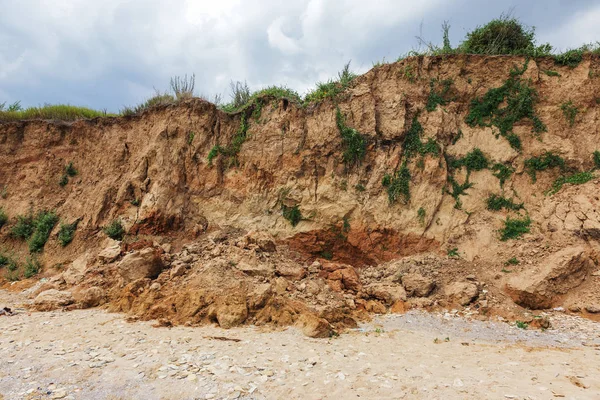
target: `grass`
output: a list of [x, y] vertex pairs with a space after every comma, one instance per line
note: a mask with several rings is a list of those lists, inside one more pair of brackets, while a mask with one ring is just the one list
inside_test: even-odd
[[593, 152], [593, 159], [594, 165], [596, 169], [600, 169], [600, 151], [597, 150]]
[[495, 163], [491, 168], [492, 172], [493, 170], [493, 175], [500, 180], [500, 186], [503, 187], [504, 183], [509, 179], [514, 172], [515, 171], [513, 167], [500, 163]]
[[469, 174], [472, 171], [479, 171], [488, 168], [489, 162], [484, 153], [478, 148], [474, 148], [474, 149], [467, 153], [463, 158], [453, 159], [450, 162], [450, 167], [453, 169], [466, 167]]
[[511, 257], [513, 258], [508, 259], [505, 263], [506, 266], [511, 265], [516, 265], [520, 264], [520, 261], [515, 257]]
[[525, 322], [521, 321], [516, 321], [515, 324], [517, 328], [526, 330], [528, 328], [529, 324]]
[[300, 105], [303, 102], [297, 92], [284, 86], [270, 86], [255, 92], [251, 93], [249, 88], [246, 83], [238, 82], [234, 84], [232, 81], [231, 94], [232, 101], [231, 102], [220, 107], [223, 111], [231, 113], [241, 111], [254, 105], [254, 110], [253, 115], [257, 120], [260, 115], [263, 105], [262, 99], [267, 98], [286, 99]]
[[458, 250], [458, 248], [451, 248], [453, 249], [449, 249], [447, 253], [448, 257], [455, 258], [459, 258], [460, 256]]
[[282, 205], [282, 213], [284, 218], [289, 221], [292, 226], [294, 227], [298, 225], [298, 224], [302, 219], [302, 215], [300, 210], [298, 206], [296, 205], [292, 207], [289, 207], [283, 204]]
[[212, 165], [212, 160], [220, 154], [229, 157], [229, 164], [233, 165], [237, 164], [237, 156], [247, 138], [247, 131], [249, 127], [248, 118], [248, 112], [244, 112], [241, 117], [240, 125], [229, 146], [225, 146], [215, 145], [209, 152], [207, 159], [209, 164]]
[[35, 119], [71, 121], [83, 119], [89, 119], [98, 117], [117, 116], [116, 114], [107, 113], [106, 111], [99, 111], [88, 108], [69, 105], [51, 105], [47, 104], [39, 107], [30, 107], [26, 109], [21, 109], [13, 111], [0, 111], [0, 121], [11, 121]]
[[338, 74], [337, 80], [332, 80], [322, 83], [317, 83], [317, 87], [305, 95], [304, 104], [308, 104], [322, 101], [326, 99], [330, 99], [333, 101], [337, 101], [338, 97], [347, 89], [351, 87], [352, 83], [357, 76], [357, 75], [350, 70], [350, 62], [348, 62]]
[[24, 240], [28, 239], [33, 233], [35, 228], [33, 215], [30, 213], [27, 215], [21, 215], [17, 216], [17, 222], [11, 227], [10, 233], [13, 238]]
[[8, 217], [6, 213], [2, 207], [0, 207], [0, 229], [7, 223], [8, 219]]
[[426, 214], [426, 210], [422, 207], [421, 206], [418, 210], [417, 215], [419, 222], [422, 225], [424, 225], [425, 221]]
[[525, 26], [517, 19], [508, 14], [503, 14], [498, 18], [493, 20], [481, 27], [479, 26], [471, 32], [467, 33], [466, 39], [460, 44], [460, 51], [465, 53], [474, 54], [499, 55], [500, 54], [522, 54], [529, 51], [535, 47], [535, 32], [533, 28], [529, 28]]
[[144, 102], [134, 107], [124, 107], [121, 111], [121, 115], [128, 116], [140, 114], [145, 111], [153, 108], [166, 105], [175, 104], [177, 100], [174, 96], [168, 93], [161, 93], [158, 91], [156, 91], [155, 95]]
[[121, 221], [119, 219], [115, 219], [108, 224], [110, 225], [105, 226], [103, 229], [104, 233], [109, 237], [115, 240], [121, 241], [123, 238], [125, 234], [125, 230], [123, 226]]
[[560, 77], [561, 75], [557, 71], [551, 70], [543, 70], [543, 71], [547, 76], [556, 77]]
[[73, 223], [69, 224], [62, 223], [58, 235], [58, 239], [62, 246], [65, 247], [72, 242], [78, 224], [78, 220]]
[[530, 232], [531, 219], [528, 216], [521, 219], [515, 219], [508, 217], [504, 222], [504, 228], [500, 230], [500, 241], [506, 241], [510, 239], [518, 239], [523, 235]]
[[431, 79], [430, 84], [430, 91], [427, 102], [426, 106], [426, 110], [429, 112], [435, 111], [438, 105], [446, 105], [454, 99], [450, 95], [451, 87], [453, 83], [452, 79], [439, 80], [437, 79]]
[[72, 161], [70, 162], [64, 167], [65, 175], [66, 173], [69, 177], [73, 177], [77, 175], [78, 173], [78, 172], [75, 168]]
[[35, 230], [29, 240], [28, 243], [30, 253], [38, 253], [42, 251], [47, 241], [52, 230], [58, 221], [58, 217], [53, 211], [40, 211], [37, 215], [34, 221]]
[[569, 126], [572, 127], [574, 126], [576, 117], [578, 113], [578, 108], [573, 104], [571, 100], [568, 101], [561, 104], [561, 109], [563, 112], [563, 114], [569, 123]]
[[69, 179], [67, 174], [63, 174], [59, 180], [59, 186], [64, 187], [68, 184]]
[[547, 194], [551, 195], [556, 193], [561, 190], [564, 184], [580, 185], [588, 182], [594, 178], [594, 174], [590, 172], [584, 171], [586, 172], [580, 172], [567, 176], [562, 176], [556, 179]]
[[537, 92], [533, 87], [529, 86], [529, 82], [523, 80], [518, 77], [525, 71], [527, 66], [527, 61], [522, 69], [512, 69], [510, 78], [500, 87], [491, 89], [481, 97], [476, 98], [471, 101], [469, 112], [465, 121], [471, 126], [494, 126], [499, 130], [499, 134], [507, 139], [512, 148], [521, 151], [521, 140], [513, 132], [513, 125], [525, 117], [533, 122], [533, 132], [538, 133], [545, 132], [547, 128], [535, 113], [534, 106], [538, 98]]
[[403, 202], [403, 204], [407, 204], [410, 199], [410, 182], [411, 176], [406, 163], [403, 163], [401, 167], [392, 175], [386, 174], [382, 181], [382, 186], [387, 187], [388, 199], [390, 204], [395, 204], [400, 198]]
[[421, 140], [421, 136], [423, 132], [423, 128], [418, 119], [418, 115], [415, 115], [410, 126], [406, 132], [402, 146], [405, 157], [409, 159], [418, 154], [424, 156], [427, 154], [431, 154], [435, 156], [438, 156], [440, 152], [440, 148], [438, 143], [433, 138], [429, 138], [427, 142], [423, 143]]
[[353, 128], [346, 126], [344, 117], [338, 107], [336, 113], [336, 124], [342, 138], [343, 152], [343, 161], [348, 166], [359, 164], [364, 158], [366, 154], [366, 140], [360, 132]]
[[525, 168], [534, 183], [537, 181], [537, 172], [542, 171], [549, 169], [556, 168], [560, 168], [562, 172], [567, 167], [563, 158], [551, 152], [547, 152], [540, 156], [534, 157], [528, 159], [524, 161]]
[[491, 211], [498, 211], [504, 208], [507, 210], [518, 211], [524, 208], [524, 203], [515, 203], [512, 198], [508, 199], [503, 196], [493, 194], [488, 197], [486, 201], [487, 209]]
[[23, 276], [28, 279], [36, 275], [41, 271], [42, 267], [41, 263], [39, 261], [36, 257], [28, 257], [24, 266], [23, 271]]

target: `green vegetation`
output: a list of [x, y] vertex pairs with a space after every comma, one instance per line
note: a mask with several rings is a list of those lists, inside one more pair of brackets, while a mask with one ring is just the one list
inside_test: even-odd
[[424, 225], [425, 221], [426, 214], [426, 210], [422, 207], [421, 206], [418, 210], [417, 214], [419, 222], [422, 225]]
[[458, 250], [458, 248], [451, 248], [453, 249], [449, 249], [447, 253], [448, 257], [455, 258], [459, 258], [460, 256]]
[[34, 225], [35, 229], [28, 242], [29, 250], [32, 253], [37, 253], [42, 251], [52, 230], [58, 221], [58, 217], [53, 211], [40, 211], [37, 215], [34, 221]]
[[593, 159], [594, 165], [596, 169], [600, 169], [600, 151], [597, 150], [593, 152]]
[[317, 83], [317, 88], [305, 95], [304, 104], [322, 101], [323, 100], [329, 98], [336, 102], [339, 95], [349, 88], [357, 75], [350, 71], [350, 62], [348, 62], [338, 74], [338, 80], [330, 80], [324, 83]]
[[435, 111], [438, 105], [444, 106], [453, 100], [450, 94], [451, 87], [453, 83], [452, 79], [439, 80], [437, 79], [431, 79], [430, 84], [430, 94], [429, 94], [426, 106], [426, 110], [430, 112]]
[[502, 14], [500, 17], [491, 21], [482, 27], [477, 27], [474, 31], [467, 33], [466, 39], [460, 46], [459, 51], [464, 53], [473, 54], [499, 55], [510, 54], [526, 54], [535, 49], [535, 32], [533, 28], [524, 27], [520, 21], [506, 14]]
[[28, 257], [24, 266], [23, 273], [23, 274], [25, 278], [30, 278], [36, 275], [41, 271], [42, 267], [40, 263], [36, 257]]
[[103, 228], [104, 233], [111, 238], [118, 241], [122, 240], [125, 234], [125, 230], [120, 220], [118, 219], [114, 219], [110, 224]]
[[240, 127], [232, 139], [230, 146], [224, 146], [216, 145], [210, 150], [207, 158], [209, 163], [211, 166], [214, 158], [219, 154], [229, 157], [229, 165], [233, 165], [237, 164], [237, 156], [243, 144], [247, 138], [247, 131], [249, 127], [248, 121], [248, 117], [247, 112], [244, 112], [241, 117]]
[[344, 148], [343, 157], [344, 163], [349, 166], [359, 164], [364, 158], [366, 154], [366, 140], [356, 129], [345, 126], [345, 119], [338, 106], [336, 113], [336, 124], [342, 138], [342, 144]]
[[557, 155], [551, 152], [547, 152], [542, 155], [538, 157], [533, 157], [526, 160], [524, 164], [527, 172], [530, 176], [533, 182], [535, 183], [537, 179], [537, 171], [544, 171], [553, 168], [560, 168], [563, 172], [566, 167], [564, 159]]
[[487, 205], [487, 209], [493, 211], [498, 211], [504, 208], [504, 209], [509, 210], [516, 211], [520, 210], [524, 208], [524, 203], [514, 203], [513, 199], [508, 199], [503, 196], [493, 194], [488, 197], [486, 201]]
[[400, 197], [405, 205], [410, 199], [410, 189], [409, 187], [411, 176], [406, 163], [403, 163], [401, 167], [392, 175], [386, 174], [382, 181], [382, 185], [387, 188], [389, 203], [393, 205]]
[[569, 102], [564, 102], [561, 106], [561, 110], [562, 110], [565, 117], [569, 123], [569, 127], [573, 127], [575, 123], [575, 119], [578, 113], [578, 108], [573, 104], [571, 100], [567, 101]]
[[10, 233], [13, 238], [24, 240], [28, 239], [33, 233], [35, 228], [33, 216], [31, 212], [27, 215], [21, 215], [17, 216], [17, 221], [11, 229]]
[[561, 75], [557, 71], [551, 70], [543, 70], [543, 71], [547, 76], [556, 77], [560, 77]]
[[493, 175], [500, 180], [500, 185], [502, 188], [507, 179], [508, 180], [514, 171], [514, 170], [515, 169], [510, 166], [500, 163], [495, 163], [492, 167]]
[[249, 108], [253, 108], [253, 117], [257, 122], [260, 117], [264, 103], [263, 99], [268, 98], [285, 99], [298, 104], [303, 103], [297, 92], [284, 86], [270, 86], [255, 92], [251, 93], [247, 83], [237, 82], [235, 83], [231, 82], [231, 102], [220, 107], [223, 111], [231, 113], [242, 111]]
[[78, 224], [78, 220], [73, 223], [69, 224], [63, 223], [60, 225], [60, 229], [58, 235], [58, 239], [62, 246], [62, 247], [66, 247], [70, 243], [72, 242]]
[[452, 175], [448, 175], [448, 180], [452, 189], [451, 193], [449, 190], [448, 192], [455, 200], [455, 209], [462, 209], [462, 203], [460, 199], [460, 195], [466, 195], [466, 190], [472, 187], [474, 185], [468, 181], [468, 178], [463, 184], [459, 184]]
[[505, 262], [505, 265], [516, 265], [520, 264], [520, 261], [515, 257], [513, 257], [509, 259]]
[[65, 175], [66, 173], [69, 177], [73, 177], [76, 176], [78, 172], [77, 171], [74, 166], [72, 161], [65, 165], [64, 171], [65, 169]]
[[531, 221], [528, 215], [527, 217], [520, 219], [515, 219], [508, 217], [507, 218], [504, 223], [505, 224], [504, 228], [500, 230], [501, 237], [500, 238], [501, 241], [506, 241], [510, 239], [515, 239], [519, 238], [526, 233], [530, 233], [530, 227]]
[[87, 108], [68, 105], [51, 105], [47, 104], [39, 107], [31, 107], [24, 109], [18, 107], [4, 111], [0, 108], [0, 121], [9, 121], [35, 119], [72, 121], [82, 119], [89, 119], [98, 117], [117, 116], [116, 114], [111, 114], [104, 111], [100, 111]]
[[145, 111], [154, 108], [167, 105], [174, 104], [176, 103], [176, 98], [172, 95], [168, 93], [161, 93], [158, 91], [156, 91], [155, 95], [147, 100], [145, 102], [134, 107], [124, 107], [121, 111], [121, 115], [128, 116], [140, 114]]
[[67, 174], [62, 174], [60, 180], [59, 179], [59, 184], [61, 187], [65, 187], [68, 183], [68, 176]]
[[358, 184], [354, 186], [355, 190], [358, 192], [363, 192], [367, 189], [366, 188], [362, 183], [358, 183]]
[[8, 217], [6, 213], [2, 207], [0, 207], [0, 229], [5, 225], [8, 220]]
[[562, 176], [555, 180], [551, 188], [547, 194], [551, 195], [556, 193], [561, 190], [564, 184], [580, 185], [586, 183], [594, 178], [593, 173], [585, 171], [586, 172], [580, 172], [567, 176]]
[[439, 156], [440, 149], [438, 143], [433, 138], [429, 138], [426, 143], [422, 143], [421, 138], [423, 131], [422, 125], [418, 122], [418, 115], [414, 115], [411, 125], [407, 131], [406, 130], [404, 141], [402, 145], [406, 159], [411, 159], [414, 155], [419, 154], [423, 156], [427, 154], [431, 154], [435, 156]]
[[328, 260], [332, 260], [333, 258], [333, 254], [331, 250], [330, 250], [327, 249], [320, 252], [320, 256], [324, 259]]
[[585, 52], [590, 50], [589, 46], [582, 46], [581, 48], [575, 49], [571, 49], [561, 54], [555, 55], [553, 57], [555, 64], [561, 65], [563, 66], [567, 66], [571, 68], [575, 68], [582, 61], [584, 52]]
[[283, 204], [282, 205], [282, 213], [284, 218], [289, 221], [292, 226], [295, 227], [302, 219], [302, 215], [300, 210], [298, 206], [296, 205], [292, 207], [289, 207]]
[[525, 322], [521, 321], [516, 321], [515, 324], [517, 328], [526, 330], [527, 329], [529, 324]]
[[[522, 69], [512, 69], [510, 78], [500, 87], [491, 89], [482, 97], [475, 98], [471, 101], [469, 113], [466, 118], [466, 122], [471, 126], [494, 126], [499, 130], [499, 134], [507, 139], [512, 147], [521, 151], [521, 140], [512, 132], [514, 124], [524, 118], [530, 119], [533, 123], [533, 132], [540, 133], [546, 131], [546, 127], [535, 113], [534, 105], [538, 97], [536, 90], [518, 77], [527, 69], [527, 60]], [[499, 108], [504, 103], [505, 107]]]

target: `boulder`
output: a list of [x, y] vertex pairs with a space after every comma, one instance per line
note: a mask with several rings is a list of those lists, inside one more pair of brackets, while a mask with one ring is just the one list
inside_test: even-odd
[[79, 284], [83, 279], [88, 266], [92, 258], [89, 253], [86, 252], [73, 261], [69, 266], [63, 273], [62, 276], [64, 280], [69, 286], [73, 286]]
[[80, 308], [89, 308], [98, 306], [102, 304], [106, 301], [106, 294], [105, 290], [99, 287], [94, 286], [83, 290], [80, 292], [78, 301]]
[[248, 275], [252, 276], [256, 276], [269, 277], [273, 276], [275, 268], [271, 265], [266, 263], [259, 262], [255, 263], [250, 263], [243, 261], [241, 261], [236, 264], [236, 268], [241, 271]]
[[507, 283], [506, 290], [516, 304], [532, 309], [544, 309], [551, 308], [560, 296], [581, 285], [594, 267], [593, 263], [581, 245], [564, 249], [547, 257], [535, 267], [515, 276]]
[[275, 268], [277, 275], [282, 276], [288, 278], [292, 280], [299, 280], [303, 279], [306, 275], [306, 268], [300, 264], [286, 263], [278, 264]]
[[426, 297], [430, 295], [435, 288], [436, 284], [434, 280], [417, 273], [409, 273], [402, 276], [401, 280], [407, 295], [410, 297]]
[[104, 263], [109, 263], [113, 262], [120, 256], [121, 252], [121, 247], [119, 242], [114, 241], [115, 243], [105, 248], [98, 253], [98, 260]]
[[406, 292], [403, 286], [399, 285], [390, 284], [384, 283], [375, 283], [368, 286], [363, 289], [366, 294], [371, 297], [383, 301], [386, 305], [391, 305], [399, 301], [406, 301], [407, 297]]
[[52, 310], [72, 304], [74, 301], [73, 295], [67, 291], [60, 291], [55, 289], [52, 289], [41, 292], [34, 300], [34, 308], [40, 311], [48, 311]]
[[475, 283], [471, 282], [454, 282], [445, 287], [444, 294], [448, 299], [451, 303], [455, 303], [460, 305], [465, 306], [469, 304], [478, 296], [479, 292], [479, 288]]
[[298, 319], [297, 326], [301, 329], [303, 334], [309, 337], [314, 338], [329, 338], [332, 332], [331, 326], [327, 320], [323, 318], [320, 318], [313, 314], [304, 314]]
[[248, 318], [248, 311], [246, 303], [243, 301], [236, 301], [236, 298], [235, 298], [225, 300], [216, 306], [215, 312], [215, 316], [219, 326], [226, 329], [240, 325]]
[[344, 289], [353, 291], [357, 292], [361, 290], [362, 286], [358, 274], [354, 268], [350, 266], [346, 266], [343, 268], [338, 269], [328, 274], [328, 279], [334, 281], [340, 281]]
[[117, 269], [119, 273], [127, 283], [146, 278], [154, 279], [160, 274], [163, 268], [163, 263], [158, 252], [151, 248], [147, 248], [139, 251], [135, 251], [124, 256], [122, 260], [117, 265]]
[[185, 275], [187, 269], [186, 264], [182, 263], [178, 263], [173, 266], [172, 267], [169, 273], [170, 279], [181, 276]]

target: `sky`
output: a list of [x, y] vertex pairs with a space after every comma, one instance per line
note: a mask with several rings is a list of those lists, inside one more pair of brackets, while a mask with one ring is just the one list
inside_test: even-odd
[[19, 101], [25, 107], [47, 104], [70, 104], [117, 112], [123, 107], [139, 104], [158, 91], [167, 91], [171, 77], [195, 74], [197, 93], [211, 99], [219, 93], [228, 102], [230, 81], [246, 81], [253, 91], [271, 85], [283, 85], [304, 94], [318, 82], [333, 78], [348, 60], [355, 72], [364, 73], [380, 60], [394, 61], [401, 55], [418, 48], [417, 36], [434, 43], [441, 43], [441, 24], [449, 21], [452, 46], [458, 45], [469, 31], [509, 11], [527, 25], [535, 27], [538, 43], [550, 42], [555, 48], [564, 50], [600, 40], [600, 0], [536, 0], [520, 1], [454, 0], [120, 0], [0, 0], [0, 103]]

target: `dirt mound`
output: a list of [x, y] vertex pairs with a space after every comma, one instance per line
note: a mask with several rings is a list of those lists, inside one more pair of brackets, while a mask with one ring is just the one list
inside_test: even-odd
[[[376, 68], [356, 79], [342, 96], [303, 107], [283, 98], [265, 98], [236, 114], [226, 114], [206, 101], [194, 100], [158, 107], [139, 116], [60, 123], [52, 121], [25, 121], [0, 124], [0, 204], [10, 220], [0, 228], [1, 246], [17, 263], [1, 275], [12, 280], [36, 274], [37, 264], [25, 262], [32, 247], [14, 233], [14, 227], [43, 210], [53, 210], [59, 217], [41, 254], [33, 252], [50, 281], [45, 289], [73, 293], [73, 308], [107, 303], [109, 308], [173, 324], [218, 323], [224, 327], [245, 323], [301, 326], [317, 337], [372, 314], [405, 310], [411, 307], [464, 307], [483, 316], [492, 313], [513, 316], [526, 312], [511, 301], [533, 308], [562, 306], [582, 310], [600, 305], [597, 270], [600, 226], [596, 148], [600, 138], [596, 127], [599, 116], [600, 62], [589, 55], [575, 68], [556, 66], [551, 59], [526, 60], [520, 57], [453, 56], [412, 58]], [[568, 273], [536, 274], [564, 248], [581, 248], [587, 259], [576, 280]], [[567, 98], [577, 111], [572, 122], [560, 110]], [[66, 244], [62, 225], [74, 223], [75, 235]], [[114, 241], [101, 229], [115, 221]], [[37, 224], [31, 227], [38, 241], [45, 236]], [[523, 276], [533, 276], [526, 286], [514, 284]]]

